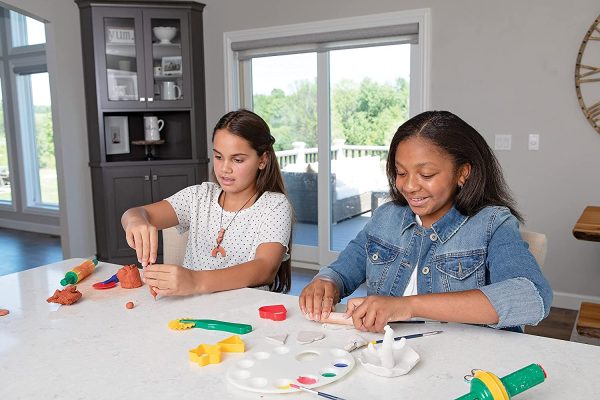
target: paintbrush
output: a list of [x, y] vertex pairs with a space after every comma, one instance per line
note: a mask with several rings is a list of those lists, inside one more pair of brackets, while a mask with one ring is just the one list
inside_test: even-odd
[[[394, 337], [394, 341], [397, 341], [403, 339], [401, 338], [408, 339], [434, 335], [444, 332], [439, 330], [437, 331], [433, 331], [421, 333], [402, 336]], [[379, 339], [381, 340], [376, 340], [369, 342], [373, 344], [378, 344], [383, 343], [383, 339]]]
[[324, 397], [333, 400], [344, 400], [344, 399], [333, 395], [318, 391], [310, 389], [305, 387], [290, 383], [290, 387], [298, 389]]
[[404, 323], [409, 324], [445, 324], [449, 322], [444, 321], [440, 321], [420, 320], [404, 320], [402, 321], [391, 321], [388, 323], [393, 324], [400, 323], [400, 324]]

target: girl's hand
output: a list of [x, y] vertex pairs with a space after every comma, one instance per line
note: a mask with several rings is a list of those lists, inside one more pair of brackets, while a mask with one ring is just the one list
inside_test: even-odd
[[144, 273], [143, 280], [146, 284], [150, 285], [155, 292], [161, 296], [182, 296], [191, 295], [199, 292], [196, 283], [196, 279], [201, 271], [194, 271], [177, 265], [163, 264], [153, 264], [144, 268]]
[[382, 296], [370, 296], [362, 298], [353, 298], [348, 300], [347, 308], [345, 314], [352, 318], [355, 328], [362, 331], [379, 332], [384, 332], [385, 325], [392, 321], [398, 321], [412, 319], [412, 312], [407, 299], [402, 297]]
[[301, 291], [299, 301], [300, 309], [308, 318], [315, 321], [319, 321], [323, 318], [327, 318], [334, 309], [335, 304], [339, 302], [340, 298], [339, 288], [331, 281], [322, 279], [315, 279]]
[[144, 267], [155, 262], [156, 262], [158, 245], [158, 232], [157, 227], [142, 219], [132, 219], [127, 224], [125, 228], [126, 238], [128, 244], [131, 248], [135, 249], [138, 261]]

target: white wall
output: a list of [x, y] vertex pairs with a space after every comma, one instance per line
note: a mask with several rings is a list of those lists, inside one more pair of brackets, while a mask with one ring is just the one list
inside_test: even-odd
[[46, 30], [48, 71], [50, 76], [55, 143], [61, 213], [60, 218], [61, 243], [64, 257], [87, 257], [95, 253], [95, 242], [91, 188], [85, 113], [81, 43], [78, 8], [74, 2], [69, 0], [52, 1], [40, 0], [2, 0], [8, 7], [48, 21]]
[[[367, 2], [354, 0], [205, 0], [205, 40], [207, 104], [207, 124], [210, 129], [225, 111], [223, 52], [223, 32], [428, 7], [432, 10], [432, 56], [430, 96], [432, 109], [448, 109], [462, 116], [473, 125], [492, 143], [494, 134], [513, 134], [513, 150], [497, 153], [508, 181], [527, 219], [527, 228], [548, 234], [549, 248], [545, 271], [555, 291], [555, 306], [577, 308], [581, 299], [600, 300], [600, 244], [576, 240], [570, 232], [585, 205], [600, 204], [600, 136], [590, 127], [578, 107], [573, 80], [576, 56], [583, 36], [600, 11], [597, 0], [579, 0], [573, 3], [556, 0], [507, 0], [495, 3], [476, 0], [372, 0]], [[94, 245], [90, 179], [86, 146], [80, 38], [77, 6], [70, 0], [3, 0], [8, 3], [49, 20], [53, 26], [55, 55], [49, 43], [49, 63], [60, 98], [58, 143], [62, 168], [65, 173], [62, 221], [70, 256], [89, 254]], [[540, 133], [540, 152], [526, 151], [528, 133]]]
[[[475, 127], [493, 144], [495, 134], [512, 134], [513, 150], [498, 153], [505, 175], [526, 218], [528, 229], [546, 233], [549, 241], [549, 252], [544, 270], [555, 291], [555, 306], [577, 309], [581, 299], [600, 301], [600, 243], [576, 240], [570, 233], [585, 205], [600, 204], [600, 135], [591, 128], [579, 108], [574, 87], [575, 60], [583, 36], [600, 11], [597, 0], [562, 1], [558, 0], [507, 0], [500, 2], [472, 0], [441, 0], [421, 1], [375, 0], [369, 1], [321, 0], [205, 0], [205, 42], [208, 127], [212, 127], [224, 112], [223, 32], [428, 7], [432, 10], [432, 56], [430, 96], [432, 109], [448, 109], [463, 117]], [[527, 151], [528, 133], [540, 133], [540, 151]]]

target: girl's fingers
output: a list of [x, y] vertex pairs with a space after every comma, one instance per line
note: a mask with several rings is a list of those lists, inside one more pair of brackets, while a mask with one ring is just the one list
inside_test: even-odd
[[143, 247], [143, 241], [142, 236], [140, 232], [134, 232], [133, 234], [134, 246], [135, 249], [138, 262], [142, 263]]
[[299, 306], [302, 313], [302, 314], [306, 315], [307, 313], [306, 298], [307, 300], [306, 290], [306, 286], [302, 291], [299, 298]]
[[135, 249], [135, 242], [133, 234], [130, 231], [126, 231], [126, 241], [130, 248]]
[[321, 319], [325, 319], [329, 317], [330, 312], [334, 309], [334, 299], [336, 295], [336, 290], [332, 286], [334, 285], [325, 285], [324, 295], [322, 301], [322, 305], [323, 307], [320, 315]]
[[150, 246], [149, 263], [155, 263], [156, 261], [158, 245], [158, 232], [156, 228], [152, 227], [150, 231]]

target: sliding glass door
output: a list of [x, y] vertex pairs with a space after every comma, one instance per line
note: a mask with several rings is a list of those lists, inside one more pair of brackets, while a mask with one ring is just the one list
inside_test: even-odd
[[294, 257], [297, 261], [320, 264], [329, 262], [348, 244], [367, 222], [373, 210], [386, 198], [388, 187], [385, 169], [389, 142], [398, 126], [408, 118], [410, 71], [410, 44], [401, 44], [336, 50], [325, 52], [311, 52], [250, 58], [242, 67], [244, 87], [243, 107], [252, 109], [267, 121], [276, 140], [275, 149], [287, 191], [295, 212], [295, 221], [293, 233]]
[[269, 125], [276, 140], [275, 149], [288, 195], [295, 211], [292, 260], [294, 266], [315, 269], [332, 262], [369, 220], [374, 210], [386, 200], [389, 189], [385, 169], [389, 143], [398, 126], [410, 117], [426, 109], [426, 86], [429, 10], [411, 11], [225, 33], [224, 38], [226, 47], [225, 62], [228, 73], [226, 83], [227, 104], [231, 110], [240, 107], [251, 109], [263, 117]]

